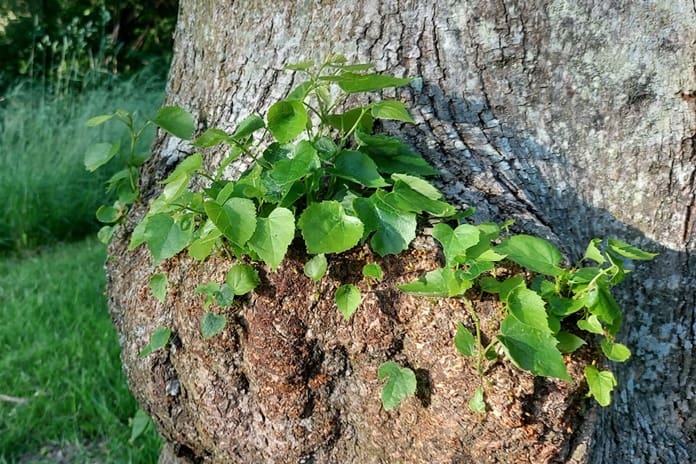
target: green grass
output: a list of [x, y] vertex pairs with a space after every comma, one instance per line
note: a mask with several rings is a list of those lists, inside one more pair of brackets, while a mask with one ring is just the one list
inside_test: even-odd
[[[128, 443], [130, 432], [129, 420], [135, 413], [137, 406], [127, 387], [120, 365], [117, 337], [108, 315], [104, 293], [103, 263], [105, 258], [105, 247], [92, 238], [85, 241], [50, 248], [27, 258], [7, 257], [0, 260], [0, 395], [26, 400], [24, 405], [0, 399], [0, 463], [68, 462], [73, 463], [156, 463], [160, 442], [152, 427], [132, 445]], [[68, 458], [57, 460], [59, 453]]]
[[[0, 95], [0, 192], [2, 199], [0, 206], [0, 250], [24, 249], [47, 243], [80, 238], [99, 228], [94, 215], [98, 206], [105, 200], [104, 181], [110, 174], [108, 168], [97, 174], [87, 172], [83, 165], [83, 156], [87, 147], [95, 142], [125, 140], [126, 132], [116, 125], [107, 124], [98, 128], [87, 128], [84, 123], [91, 117], [121, 108], [146, 116], [154, 114], [162, 101], [164, 85], [160, 78], [149, 77], [145, 73], [127, 80], [108, 79], [104, 86], [81, 94], [69, 94], [56, 97], [49, 94], [44, 88], [28, 83], [16, 86], [5, 95]], [[143, 137], [140, 149], [147, 151], [154, 132], [150, 132], [147, 137]]]

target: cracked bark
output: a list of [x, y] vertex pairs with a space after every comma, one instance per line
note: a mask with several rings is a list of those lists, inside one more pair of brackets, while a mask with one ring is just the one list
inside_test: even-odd
[[[384, 129], [407, 137], [444, 175], [441, 186], [451, 200], [463, 206], [477, 206], [477, 220], [516, 219], [516, 228], [545, 236], [562, 245], [569, 259], [579, 258], [589, 238], [614, 236], [662, 254], [653, 262], [639, 267], [625, 286], [620, 300], [626, 312], [622, 341], [632, 347], [635, 355], [626, 366], [617, 366], [620, 388], [610, 409], [599, 411], [589, 443], [553, 456], [558, 461], [687, 463], [696, 453], [696, 399], [694, 345], [696, 338], [696, 141], [696, 8], [693, 1], [604, 2], [526, 1], [517, 0], [416, 2], [359, 0], [350, 4], [328, 1], [246, 3], [233, 5], [219, 1], [190, 0], [181, 4], [167, 103], [181, 105], [197, 115], [200, 129], [214, 125], [228, 130], [249, 113], [262, 111], [292, 88], [294, 76], [279, 69], [289, 62], [322, 58], [335, 51], [354, 61], [376, 62], [377, 69], [420, 78], [413, 86], [388, 95], [407, 101], [418, 124], [412, 127], [389, 125]], [[279, 449], [284, 435], [267, 427], [262, 433], [237, 424], [259, 443], [237, 446], [233, 437], [216, 434], [225, 424], [213, 422], [206, 434], [186, 420], [204, 413], [179, 398], [199, 398], [230, 410], [248, 407], [235, 403], [215, 386], [233, 385], [241, 391], [256, 387], [252, 360], [238, 350], [256, 324], [270, 324], [269, 311], [240, 316], [238, 328], [221, 342], [234, 356], [217, 361], [182, 387], [180, 396], [166, 396], [167, 407], [155, 403], [166, 383], [181, 376], [182, 362], [203, 362], [191, 354], [186, 339], [180, 353], [170, 353], [175, 363], [136, 360], [135, 355], [153, 326], [172, 323], [183, 336], [197, 324], [196, 305], [201, 306], [184, 284], [197, 276], [216, 277], [214, 263], [202, 270], [183, 259], [166, 264], [169, 273], [179, 276], [178, 298], [185, 302], [165, 309], [144, 296], [150, 264], [146, 253], [125, 254], [126, 235], [115, 241], [109, 266], [111, 310], [122, 337], [124, 365], [137, 396], [155, 416], [160, 429], [180, 453], [200, 460], [225, 462], [215, 451], [224, 445], [239, 462], [261, 462], [271, 459], [264, 449]], [[359, 426], [339, 421], [320, 401], [328, 391], [301, 367], [315, 356], [307, 347], [288, 353], [292, 367], [277, 388], [290, 388], [286, 413], [302, 419], [311, 395], [326, 429], [318, 425], [301, 440], [322, 451], [312, 454], [317, 462], [334, 462], [328, 449], [339, 449], [347, 435], [359, 433]], [[148, 199], [156, 193], [157, 183], [190, 148], [164, 136], [155, 145], [155, 157], [143, 170], [142, 189]], [[340, 456], [364, 462], [393, 462], [397, 458], [374, 451], [380, 441], [374, 441]], [[323, 348], [334, 376], [344, 372], [347, 355]], [[270, 425], [274, 419], [257, 409], [250, 421]], [[452, 454], [447, 462], [475, 462], [477, 455]], [[206, 163], [215, 164], [221, 153], [206, 151]], [[491, 452], [488, 458], [505, 462], [505, 458]], [[307, 322], [282, 320], [293, 327]], [[143, 206], [134, 210], [134, 218], [143, 213]], [[411, 454], [412, 463], [425, 459]], [[192, 445], [191, 437], [205, 437]]]

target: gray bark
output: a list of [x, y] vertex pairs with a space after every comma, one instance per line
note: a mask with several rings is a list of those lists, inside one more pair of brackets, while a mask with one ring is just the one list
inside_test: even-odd
[[[356, 1], [351, 3], [327, 1], [228, 2], [207, 0], [182, 1], [167, 101], [187, 108], [198, 116], [199, 129], [214, 126], [230, 129], [247, 114], [262, 111], [291, 88], [293, 75], [280, 69], [288, 63], [342, 53], [352, 61], [377, 63], [377, 70], [419, 78], [415, 84], [394, 96], [408, 102], [417, 123], [414, 127], [389, 126], [385, 129], [405, 135], [444, 175], [441, 186], [451, 200], [463, 206], [476, 206], [478, 220], [516, 218], [516, 228], [545, 236], [560, 244], [571, 261], [577, 260], [592, 237], [616, 237], [661, 254], [655, 261], [640, 265], [624, 285], [621, 302], [626, 314], [621, 340], [634, 350], [633, 360], [617, 369], [620, 386], [611, 407], [600, 411], [587, 453], [592, 463], [688, 462], [696, 453], [696, 360], [692, 354], [696, 335], [696, 66], [696, 5], [692, 1], [594, 2], [497, 0], [493, 1]], [[155, 159], [144, 172], [143, 191], [152, 195], [164, 171], [191, 149], [171, 138], [160, 138]], [[127, 291], [128, 282], [112, 278], [111, 294]], [[112, 309], [118, 326], [124, 308], [115, 298]], [[206, 162], [214, 164], [220, 153], [206, 152]]]

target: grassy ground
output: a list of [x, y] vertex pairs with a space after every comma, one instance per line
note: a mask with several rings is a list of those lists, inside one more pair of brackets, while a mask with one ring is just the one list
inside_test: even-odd
[[[164, 86], [161, 80], [142, 76], [125, 81], [112, 80], [101, 88], [80, 95], [46, 96], [41, 89], [25, 84], [0, 97], [0, 288], [0, 464], [57, 463], [155, 463], [161, 443], [153, 428], [130, 444], [130, 422], [138, 406], [128, 390], [120, 365], [118, 341], [106, 309], [103, 266], [105, 250], [103, 245], [90, 238], [98, 226], [94, 218], [96, 207], [106, 200], [103, 186], [104, 174], [101, 178], [85, 171], [82, 160], [85, 149], [90, 143], [116, 140], [124, 135], [108, 124], [96, 129], [84, 127], [88, 118], [120, 108], [146, 115], [154, 114], [162, 99]], [[148, 150], [151, 136], [142, 141], [141, 150]]]
[[[94, 214], [104, 196], [103, 182], [109, 174], [108, 169], [96, 175], [86, 172], [83, 165], [84, 152], [91, 143], [105, 141], [114, 142], [125, 137], [125, 132], [115, 125], [106, 124], [97, 128], [87, 128], [84, 123], [91, 117], [121, 108], [147, 115], [154, 114], [162, 99], [164, 86], [161, 80], [143, 74], [128, 80], [111, 80], [106, 86], [79, 94], [66, 94], [58, 97], [47, 95], [45, 90], [28, 83], [16, 86], [4, 95], [0, 95], [0, 192], [3, 196], [0, 206], [0, 250], [30, 248], [48, 242], [77, 238], [95, 230], [97, 226]], [[143, 139], [141, 150], [147, 150], [151, 136]]]
[[93, 239], [50, 249], [31, 257], [0, 259], [0, 302], [0, 394], [10, 398], [0, 401], [0, 462], [56, 462], [155, 463], [160, 440], [152, 430], [129, 445], [130, 428], [129, 421], [138, 407], [128, 391], [120, 366], [117, 338], [108, 316], [104, 295], [103, 263], [105, 256], [104, 246]]

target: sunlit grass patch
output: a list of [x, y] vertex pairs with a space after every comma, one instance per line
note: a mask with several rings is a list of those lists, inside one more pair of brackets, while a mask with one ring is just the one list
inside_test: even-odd
[[86, 241], [60, 246], [26, 258], [7, 258], [0, 261], [0, 396], [0, 434], [0, 462], [42, 462], [42, 456], [52, 463], [50, 456], [63, 449], [73, 456], [69, 462], [155, 463], [159, 447], [159, 437], [151, 430], [131, 445], [127, 442], [130, 435], [129, 421], [138, 407], [128, 389], [120, 365], [117, 337], [108, 315], [104, 293], [103, 263], [105, 258], [104, 246], [91, 239]]
[[[81, 94], [68, 94], [57, 97], [49, 94], [35, 84], [25, 83], [0, 96], [0, 192], [3, 198], [0, 204], [0, 250], [31, 248], [44, 243], [83, 237], [98, 227], [94, 212], [105, 199], [104, 180], [112, 173], [107, 169], [98, 175], [86, 172], [83, 163], [84, 152], [88, 146], [97, 141], [113, 141], [121, 139], [128, 144], [127, 134], [114, 125], [110, 127], [89, 128], [84, 124], [90, 117], [120, 108], [146, 115], [154, 114], [162, 100], [164, 85], [160, 80], [141, 75], [127, 80], [110, 80], [108, 84]], [[140, 150], [146, 151], [152, 140], [153, 130], [142, 139]]]

